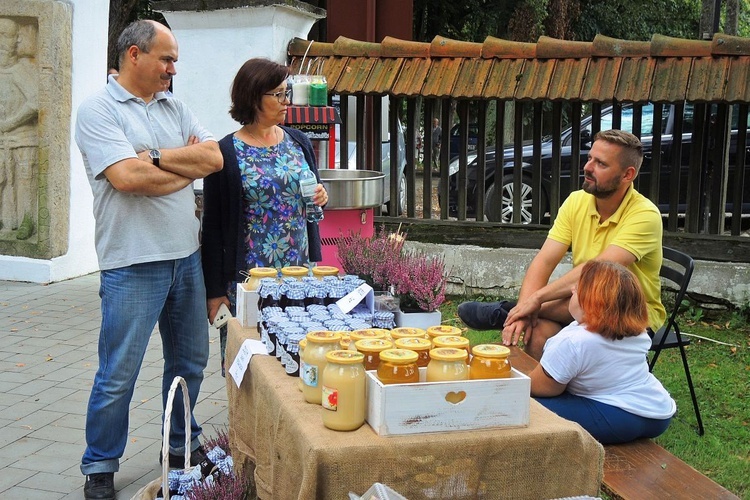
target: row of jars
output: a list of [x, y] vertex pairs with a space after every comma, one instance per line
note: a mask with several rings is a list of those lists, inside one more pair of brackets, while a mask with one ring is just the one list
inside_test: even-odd
[[[368, 351], [367, 347], [372, 343], [382, 344], [391, 342], [384, 339], [364, 339], [354, 342], [358, 350], [340, 349], [342, 337], [337, 331], [310, 332], [301, 342], [300, 387], [307, 402], [323, 405], [323, 422], [326, 427], [336, 430], [355, 430], [364, 423], [366, 407], [365, 382], [365, 370], [375, 362], [374, 351]], [[468, 352], [464, 349], [449, 347], [437, 347], [429, 350], [426, 373], [426, 382], [453, 381], [510, 377], [511, 368], [508, 360], [509, 348], [493, 344], [484, 344], [473, 347], [471, 364], [467, 365]], [[397, 347], [377, 351], [377, 377], [384, 384], [419, 383], [419, 362], [424, 360], [419, 351], [404, 347], [430, 343], [425, 339], [409, 337], [395, 340]]]

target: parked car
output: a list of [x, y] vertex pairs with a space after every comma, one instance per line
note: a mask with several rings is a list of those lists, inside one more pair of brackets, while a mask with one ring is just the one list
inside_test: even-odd
[[[451, 128], [449, 138], [450, 136], [450, 152], [449, 157], [452, 161], [459, 156], [460, 148], [460, 133], [459, 124], [457, 123]], [[476, 150], [478, 142], [478, 124], [474, 122], [469, 124], [468, 131], [468, 152], [472, 152]]]
[[[485, 203], [485, 214], [488, 220], [498, 222], [511, 222], [515, 208], [513, 204], [513, 180], [514, 150], [512, 146], [504, 149], [502, 186], [498, 187], [494, 183], [496, 160], [496, 148], [488, 147], [486, 151], [485, 193], [477, 193], [477, 156], [475, 152], [467, 156], [467, 216], [474, 216], [478, 197], [483, 196]], [[572, 127], [567, 129], [561, 134], [561, 176], [559, 184], [561, 202], [569, 195], [571, 166], [574, 174], [580, 177], [577, 185], [581, 185], [582, 169], [591, 146], [591, 116], [582, 118], [580, 140], [580, 157], [576, 160], [571, 158]], [[667, 105], [663, 108], [661, 139], [661, 162], [658, 203], [661, 213], [668, 213], [670, 182], [674, 180], [670, 168], [672, 160], [672, 132], [674, 128], [674, 105]], [[648, 104], [642, 107], [641, 139], [644, 149], [644, 160], [637, 181], [639, 191], [647, 195], [651, 179], [651, 169], [654, 105]], [[684, 110], [680, 183], [682, 187], [678, 204], [679, 213], [685, 212], [692, 125], [693, 109], [691, 104], [686, 104]], [[523, 165], [521, 203], [521, 223], [532, 223], [532, 199], [531, 166], [533, 146], [527, 143], [522, 149]], [[542, 177], [541, 214], [549, 211], [549, 195], [552, 181], [551, 171], [552, 139], [547, 137], [541, 144]], [[449, 194], [449, 215], [457, 215], [457, 182], [458, 162], [457, 158], [450, 163]], [[730, 183], [734, 171], [737, 131], [737, 110], [735, 106], [730, 149]], [[631, 105], [624, 105], [621, 114], [621, 129], [633, 132], [633, 109]], [[600, 130], [612, 129], [613, 110], [611, 106], [602, 110]], [[745, 184], [743, 198], [743, 213], [750, 214], [750, 183]], [[726, 210], [731, 211], [732, 205], [728, 202]], [[750, 171], [745, 177], [750, 180]]]
[[[402, 124], [398, 121], [398, 131], [397, 135], [398, 147], [398, 160], [399, 172], [398, 195], [397, 203], [393, 204], [390, 199], [390, 182], [391, 170], [390, 141], [386, 140], [381, 143], [381, 153], [382, 157], [381, 170], [385, 176], [384, 181], [384, 201], [388, 214], [392, 216], [399, 216], [406, 212], [406, 178], [404, 172], [406, 164], [404, 129]], [[348, 141], [348, 157], [347, 168], [353, 170], [358, 168], [356, 162], [357, 158], [356, 150], [357, 146], [356, 141]], [[334, 162], [336, 168], [340, 168], [340, 150], [338, 140], [337, 142]]]

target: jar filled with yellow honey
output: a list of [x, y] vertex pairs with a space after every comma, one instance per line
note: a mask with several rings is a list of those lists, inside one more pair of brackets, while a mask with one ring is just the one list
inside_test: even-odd
[[508, 359], [510, 352], [509, 348], [498, 344], [480, 344], [472, 348], [473, 356], [470, 365], [470, 379], [486, 379], [509, 378], [511, 375], [511, 365]]
[[427, 338], [426, 331], [420, 328], [410, 327], [398, 327], [390, 330], [390, 334], [394, 341], [403, 338]]
[[457, 327], [446, 325], [438, 325], [426, 328], [428, 339], [432, 341], [435, 337], [444, 336], [462, 336], [463, 331]]
[[250, 268], [248, 272], [249, 276], [243, 284], [243, 288], [247, 291], [257, 291], [259, 287], [260, 281], [263, 278], [275, 278], [278, 276], [278, 272], [275, 268], [261, 267], [254, 268]]
[[300, 281], [304, 276], [308, 276], [309, 272], [308, 268], [301, 266], [287, 266], [281, 268], [281, 273], [282, 277], [294, 277]]
[[430, 341], [424, 338], [410, 337], [405, 338], [400, 338], [395, 341], [395, 347], [401, 349], [406, 349], [414, 351], [418, 354], [417, 364], [420, 368], [428, 365], [430, 359], [429, 354], [431, 347]]
[[385, 350], [393, 348], [393, 345], [390, 341], [383, 339], [372, 338], [359, 340], [355, 342], [356, 351], [363, 353], [364, 357], [364, 365], [366, 370], [377, 370], [380, 363], [380, 353]]
[[449, 335], [432, 338], [432, 342], [433, 348], [449, 347], [463, 349], [467, 352], [467, 363], [470, 358], [471, 348], [469, 339], [465, 337]]
[[362, 426], [365, 420], [366, 404], [365, 387], [366, 383], [363, 363], [364, 357], [362, 353], [345, 350], [334, 350], [326, 354], [327, 363], [321, 378], [322, 389], [321, 396], [321, 403], [324, 410], [322, 416], [325, 427], [339, 431], [349, 431], [357, 429]]
[[414, 351], [403, 349], [388, 349], [380, 352], [380, 363], [377, 370], [378, 379], [384, 384], [392, 384], [415, 383], [419, 382], [419, 372], [417, 364], [418, 354]]
[[[386, 334], [379, 329], [361, 329], [351, 331], [350, 336], [351, 342], [350, 349], [356, 350], [356, 343], [357, 341], [367, 339], [386, 339]], [[351, 344], [355, 345], [354, 349]]]
[[339, 276], [339, 268], [332, 266], [316, 266], [312, 268], [312, 272], [313, 276], [320, 280], [325, 276]]
[[307, 340], [308, 339], [304, 338], [299, 341], [299, 344], [300, 368], [300, 373], [298, 379], [298, 388], [301, 392], [303, 390], [302, 371], [301, 367], [303, 363], [304, 357], [304, 351], [307, 344]]
[[430, 351], [430, 361], [427, 368], [426, 378], [427, 382], [454, 381], [469, 380], [469, 370], [466, 362], [467, 354], [465, 350], [456, 348], [446, 347], [441, 348], [435, 348]]
[[303, 382], [303, 393], [305, 400], [309, 403], [321, 404], [321, 390], [320, 377], [327, 363], [326, 354], [331, 351], [339, 349], [339, 344], [341, 337], [339, 333], [328, 331], [317, 331], [306, 334], [307, 344], [304, 350], [304, 359], [301, 359], [300, 376]]

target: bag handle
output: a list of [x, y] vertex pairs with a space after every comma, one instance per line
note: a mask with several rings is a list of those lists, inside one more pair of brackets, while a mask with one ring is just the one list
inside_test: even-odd
[[190, 465], [191, 445], [191, 420], [190, 399], [186, 382], [182, 377], [176, 375], [170, 387], [166, 404], [164, 418], [164, 426], [162, 442], [162, 490], [165, 500], [169, 500], [169, 481], [168, 477], [169, 469], [169, 438], [171, 430], [171, 418], [175, 394], [177, 390], [178, 386], [182, 389], [185, 421], [185, 455], [184, 468], [188, 469]]
[[310, 41], [310, 42], [304, 53], [303, 57], [301, 61], [298, 74], [306, 74], [309, 73], [310, 65], [311, 61], [308, 61], [308, 65], [307, 72], [303, 73], [304, 63], [310, 49], [314, 41]]

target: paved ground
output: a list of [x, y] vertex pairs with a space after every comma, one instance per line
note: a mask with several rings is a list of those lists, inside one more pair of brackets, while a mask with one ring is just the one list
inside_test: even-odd
[[[0, 496], [3, 500], [18, 499], [82, 499], [84, 478], [78, 469], [85, 446], [84, 427], [87, 400], [98, 362], [96, 353], [100, 318], [97, 273], [64, 282], [44, 285], [0, 281]], [[115, 480], [119, 499], [129, 499], [143, 484], [161, 475], [158, 457], [161, 444], [161, 381], [162, 361], [160, 336], [154, 333], [141, 369], [131, 407], [129, 440]], [[225, 379], [220, 375], [218, 334], [212, 330], [209, 362], [199, 401], [195, 413], [207, 436], [214, 436], [228, 424]]]

